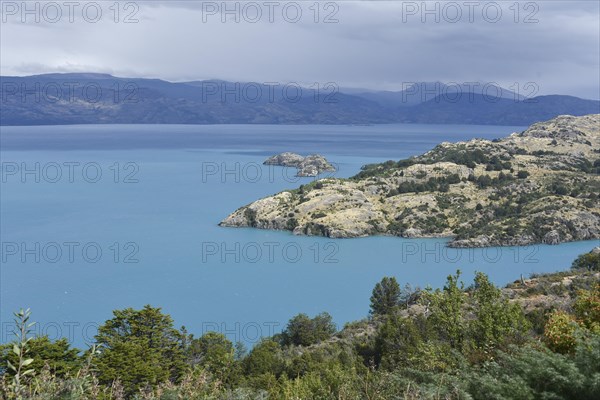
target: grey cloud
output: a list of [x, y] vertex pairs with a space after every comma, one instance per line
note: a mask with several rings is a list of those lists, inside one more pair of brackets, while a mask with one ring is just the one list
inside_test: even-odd
[[[311, 82], [335, 82], [342, 86], [355, 86], [379, 89], [400, 89], [403, 82], [440, 80], [445, 82], [492, 81], [508, 86], [516, 82], [521, 85], [531, 81], [538, 83], [540, 94], [562, 93], [591, 98], [600, 98], [600, 39], [599, 2], [540, 1], [535, 24], [514, 23], [509, 12], [495, 25], [478, 18], [473, 24], [464, 19], [456, 23], [422, 23], [417, 15], [403, 23], [401, 2], [339, 2], [338, 24], [313, 23], [309, 8], [314, 2], [302, 3], [308, 13], [301, 22], [293, 24], [278, 18], [274, 24], [264, 20], [256, 24], [227, 22], [222, 24], [218, 15], [203, 23], [200, 2], [190, 1], [164, 2], [139, 2], [139, 23], [129, 25], [107, 21], [91, 24], [79, 20], [74, 23], [43, 24], [44, 30], [35, 24], [22, 24], [11, 21], [2, 25], [0, 70], [4, 74], [25, 74], [72, 70], [106, 72], [122, 76], [157, 77], [175, 81], [212, 78], [246, 81]], [[514, 2], [503, 2], [502, 6], [505, 11]]]

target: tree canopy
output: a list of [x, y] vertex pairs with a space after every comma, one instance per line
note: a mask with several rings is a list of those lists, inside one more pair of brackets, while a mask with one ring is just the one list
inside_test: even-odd
[[399, 305], [401, 292], [400, 287], [395, 277], [384, 277], [381, 281], [376, 284], [372, 292], [371, 301], [370, 312], [375, 315], [382, 315], [387, 314]]

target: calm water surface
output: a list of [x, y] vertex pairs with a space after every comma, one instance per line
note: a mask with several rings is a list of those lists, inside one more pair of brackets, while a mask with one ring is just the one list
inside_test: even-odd
[[400, 282], [421, 286], [441, 287], [447, 275], [461, 268], [467, 283], [476, 271], [485, 271], [499, 285], [533, 273], [566, 269], [575, 256], [594, 247], [599, 241], [569, 243], [561, 245], [461, 250], [444, 248], [445, 240], [413, 240], [385, 237], [338, 240], [294, 236], [289, 233], [247, 229], [218, 228], [218, 222], [240, 206], [261, 197], [310, 182], [312, 178], [295, 178], [292, 170], [260, 165], [267, 156], [284, 151], [323, 154], [339, 167], [334, 176], [347, 177], [357, 173], [363, 164], [407, 157], [427, 151], [442, 141], [458, 141], [475, 137], [494, 138], [525, 129], [521, 127], [409, 125], [344, 126], [198, 126], [96, 125], [92, 126], [0, 127], [2, 174], [0, 213], [1, 220], [0, 319], [2, 326], [0, 342], [10, 340], [11, 312], [21, 307], [31, 307], [38, 331], [54, 337], [65, 336], [81, 347], [92, 338], [96, 326], [111, 317], [112, 309], [158, 305], [195, 335], [214, 329], [251, 345], [261, 336], [281, 331], [288, 319], [301, 311], [313, 315], [322, 311], [330, 311], [338, 325], [367, 316], [371, 289], [384, 276], [395, 275]]

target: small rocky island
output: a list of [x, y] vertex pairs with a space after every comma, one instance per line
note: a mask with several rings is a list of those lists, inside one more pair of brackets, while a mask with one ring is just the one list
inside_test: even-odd
[[297, 169], [297, 173], [296, 176], [301, 177], [315, 177], [326, 171], [336, 171], [335, 167], [326, 160], [323, 156], [316, 154], [309, 155], [305, 157], [295, 153], [287, 152], [272, 156], [262, 163], [268, 165], [273, 165], [287, 167], [293, 167]]
[[560, 116], [549, 121], [534, 124], [525, 131], [495, 140], [474, 139], [467, 142], [442, 143], [425, 154], [407, 159], [363, 166], [361, 172], [349, 179], [326, 178], [258, 200], [235, 211], [221, 222], [221, 226], [287, 230], [300, 235], [318, 235], [336, 238], [358, 237], [372, 235], [392, 235], [406, 237], [451, 237], [450, 247], [469, 247], [525, 245], [538, 243], [557, 244], [562, 242], [600, 238], [600, 113], [580, 117]]

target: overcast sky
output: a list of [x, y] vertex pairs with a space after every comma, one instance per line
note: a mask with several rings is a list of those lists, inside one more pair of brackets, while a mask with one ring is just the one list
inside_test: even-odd
[[[0, 72], [4, 75], [26, 75], [53, 72], [102, 72], [125, 77], [147, 77], [178, 81], [218, 78], [234, 81], [321, 83], [334, 82], [341, 87], [399, 90], [405, 82], [425, 81], [458, 82], [494, 82], [525, 94], [567, 94], [596, 99], [600, 97], [600, 10], [598, 1], [523, 1], [516, 8], [513, 1], [487, 2], [483, 1], [427, 2], [425, 11], [422, 2], [358, 1], [314, 2], [226, 2], [230, 14], [222, 15], [224, 2], [181, 1], [177, 2], [120, 2], [117, 22], [114, 1], [80, 2], [72, 9], [60, 0], [51, 5], [29, 2], [29, 13], [22, 9], [22, 2], [2, 0]], [[97, 17], [97, 4], [103, 13]]]

